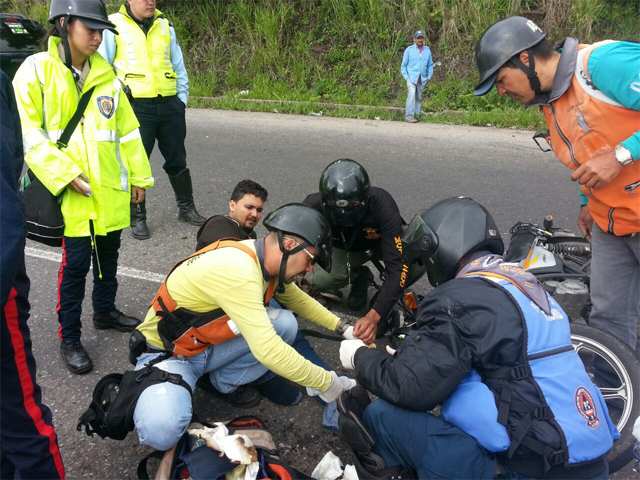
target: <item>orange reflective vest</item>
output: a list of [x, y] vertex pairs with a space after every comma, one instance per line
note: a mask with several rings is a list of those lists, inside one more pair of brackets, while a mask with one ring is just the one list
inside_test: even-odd
[[[640, 112], [627, 108], [606, 96], [592, 84], [588, 69], [588, 60], [591, 53], [595, 48], [611, 41], [607, 41], [589, 45], [579, 45], [577, 62], [571, 85], [566, 92], [557, 99], [541, 107], [550, 131], [550, 143], [558, 159], [566, 166], [574, 170], [594, 157], [612, 150], [621, 142], [640, 130]], [[622, 170], [611, 182], [599, 189], [581, 187], [584, 194], [588, 196], [588, 208], [595, 221], [603, 231], [617, 235], [624, 235], [640, 231], [640, 192], [636, 194], [635, 189], [640, 187], [640, 160], [625, 166]]]
[[[150, 305], [161, 319], [158, 323], [158, 333], [166, 350], [171, 352], [175, 355], [181, 355], [189, 357], [196, 355], [207, 349], [211, 345], [216, 345], [230, 340], [239, 335], [239, 331], [227, 314], [220, 308], [204, 313], [196, 312], [183, 308], [179, 308], [167, 290], [166, 282], [172, 272], [185, 261], [195, 256], [220, 248], [232, 247], [240, 249], [252, 257], [259, 266], [259, 260], [254, 252], [248, 247], [234, 240], [221, 239], [214, 243], [207, 246], [177, 263], [168, 274]], [[271, 279], [268, 285], [264, 300], [265, 306], [272, 299], [275, 288], [275, 279]]]

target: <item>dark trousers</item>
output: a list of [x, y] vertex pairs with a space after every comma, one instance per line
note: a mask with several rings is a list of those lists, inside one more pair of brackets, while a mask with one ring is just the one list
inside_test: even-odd
[[169, 97], [164, 103], [147, 103], [133, 99], [132, 106], [140, 125], [140, 134], [148, 157], [150, 157], [157, 138], [160, 151], [164, 158], [163, 168], [168, 175], [175, 175], [186, 168], [186, 155], [185, 142], [186, 134], [185, 105], [177, 96]]
[[29, 328], [27, 324], [30, 306], [28, 300], [29, 280], [25, 272], [23, 256], [8, 300], [2, 308], [0, 329], [1, 343], [0, 412], [0, 423], [1, 479], [65, 479], [65, 474], [52, 421], [51, 410], [41, 402], [41, 390], [36, 381], [36, 364], [33, 356]]
[[306, 338], [301, 332], [298, 332], [293, 342], [292, 347], [304, 358], [314, 364], [328, 371], [332, 370], [324, 361], [315, 351]]
[[59, 271], [59, 284], [57, 313], [60, 325], [59, 334], [61, 340], [68, 341], [80, 340], [81, 334], [81, 316], [85, 290], [86, 279], [92, 260], [94, 283], [92, 298], [93, 312], [98, 313], [108, 313], [115, 309], [115, 300], [118, 286], [116, 276], [117, 271], [118, 253], [120, 245], [121, 230], [110, 232], [105, 236], [94, 236], [95, 243], [92, 247], [92, 237], [63, 237], [63, 256]]

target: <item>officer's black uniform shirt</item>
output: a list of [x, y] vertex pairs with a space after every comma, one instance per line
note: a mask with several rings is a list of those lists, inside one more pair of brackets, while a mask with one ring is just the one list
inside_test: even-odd
[[[371, 249], [380, 248], [387, 275], [387, 278], [372, 308], [383, 317], [389, 313], [395, 303], [402, 294], [406, 280], [407, 270], [403, 263], [401, 238], [403, 221], [396, 203], [392, 196], [384, 189], [372, 186], [368, 212], [361, 221], [350, 227], [341, 227], [334, 224], [327, 218], [332, 229], [333, 243], [334, 248], [344, 249], [348, 252], [361, 252]], [[304, 203], [323, 213], [322, 204], [320, 193], [314, 193], [305, 198]]]

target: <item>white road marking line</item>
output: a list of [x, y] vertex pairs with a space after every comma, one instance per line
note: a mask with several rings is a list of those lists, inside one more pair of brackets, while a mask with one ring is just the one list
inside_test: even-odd
[[[153, 272], [145, 271], [127, 267], [118, 266], [117, 277], [128, 277], [157, 283], [161, 283], [164, 281], [165, 275], [160, 274]], [[53, 252], [41, 250], [31, 247], [25, 247], [25, 254], [31, 257], [52, 261], [60, 263], [62, 258], [62, 254]]]

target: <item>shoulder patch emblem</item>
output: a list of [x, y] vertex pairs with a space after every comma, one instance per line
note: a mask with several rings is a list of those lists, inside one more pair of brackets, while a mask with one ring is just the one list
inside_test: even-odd
[[107, 119], [111, 118], [114, 112], [114, 101], [113, 97], [105, 96], [101, 96], [97, 98], [98, 108], [101, 114]]
[[592, 396], [585, 387], [581, 386], [576, 390], [575, 397], [575, 404], [579, 414], [587, 421], [587, 425], [591, 428], [596, 429], [600, 426], [600, 421], [598, 418], [598, 413]]

